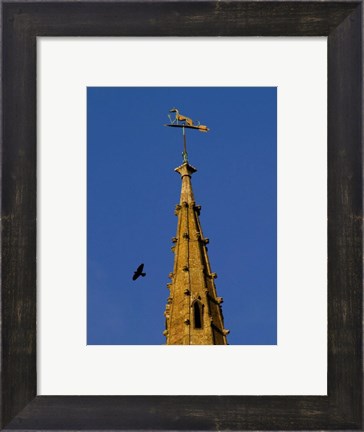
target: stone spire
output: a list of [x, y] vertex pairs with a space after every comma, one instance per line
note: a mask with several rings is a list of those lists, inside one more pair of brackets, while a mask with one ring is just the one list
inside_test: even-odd
[[218, 276], [211, 271], [207, 250], [208, 239], [203, 236], [199, 218], [201, 207], [195, 204], [191, 181], [191, 175], [197, 170], [186, 161], [174, 170], [181, 175], [182, 184], [180, 202], [176, 207], [175, 213], [178, 217], [177, 234], [173, 239], [174, 265], [173, 271], [169, 276], [172, 282], [167, 285], [170, 292], [167, 302], [165, 313], [166, 321], [166, 329], [163, 333], [166, 337], [166, 343], [172, 345], [226, 345], [229, 331], [224, 328], [221, 304], [223, 299], [217, 296], [214, 279]]

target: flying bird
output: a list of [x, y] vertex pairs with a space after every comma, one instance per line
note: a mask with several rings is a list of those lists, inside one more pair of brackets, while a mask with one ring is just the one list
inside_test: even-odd
[[132, 278], [134, 281], [140, 276], [144, 277], [145, 275], [146, 277], [146, 273], [143, 273], [144, 264], [143, 263], [139, 265]]

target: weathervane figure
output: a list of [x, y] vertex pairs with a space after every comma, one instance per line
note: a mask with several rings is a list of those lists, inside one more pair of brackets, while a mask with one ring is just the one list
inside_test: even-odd
[[184, 150], [182, 153], [183, 158], [183, 162], [188, 162], [188, 155], [186, 147], [186, 134], [185, 130], [186, 128], [199, 130], [201, 132], [206, 132], [210, 130], [206, 125], [201, 125], [199, 121], [194, 121], [190, 118], [181, 114], [177, 108], [173, 108], [168, 111], [175, 114], [175, 118], [173, 120], [169, 114], [168, 116], [170, 120], [170, 124], [165, 124], [165, 126], [182, 128], [183, 133], [184, 145]]

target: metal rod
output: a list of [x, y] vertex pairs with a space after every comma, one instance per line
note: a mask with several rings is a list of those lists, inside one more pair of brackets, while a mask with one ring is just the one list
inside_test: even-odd
[[188, 157], [186, 143], [186, 136], [185, 129], [183, 126], [182, 130], [183, 130], [184, 147], [183, 156], [183, 160], [184, 162], [188, 162]]
[[185, 128], [183, 128], [184, 145], [184, 152], [187, 153], [186, 144], [186, 137]]

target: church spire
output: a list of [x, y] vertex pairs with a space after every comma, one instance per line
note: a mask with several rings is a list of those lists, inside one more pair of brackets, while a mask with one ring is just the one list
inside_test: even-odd
[[192, 188], [191, 177], [197, 170], [187, 162], [186, 148], [184, 144], [184, 163], [174, 170], [180, 174], [182, 183], [180, 201], [176, 206], [175, 213], [178, 217], [176, 237], [172, 238], [174, 257], [174, 263], [173, 272], [169, 275], [171, 282], [167, 284], [170, 294], [168, 298], [165, 312], [166, 322], [166, 328], [164, 332], [167, 344], [190, 345], [226, 345], [228, 330], [224, 329], [223, 317], [221, 304], [223, 299], [217, 295], [214, 281], [218, 275], [212, 272], [208, 256], [207, 245], [209, 241], [203, 234], [199, 218], [201, 206], [196, 205]]

